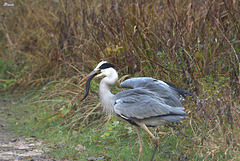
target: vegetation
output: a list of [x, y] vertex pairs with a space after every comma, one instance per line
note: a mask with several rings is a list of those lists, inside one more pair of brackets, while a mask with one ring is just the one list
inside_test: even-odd
[[[156, 159], [177, 160], [238, 160], [240, 147], [240, 107], [239, 103], [240, 87], [240, 21], [239, 2], [235, 0], [220, 0], [210, 1], [184, 0], [180, 1], [172, 0], [113, 1], [103, 0], [77, 1], [73, 0], [67, 1], [62, 0], [44, 1], [22, 1], [14, 2], [14, 6], [2, 6], [0, 32], [0, 91], [16, 93], [25, 91], [32, 94], [31, 99], [32, 103], [28, 107], [33, 113], [24, 117], [17, 126], [24, 128], [25, 134], [35, 133], [36, 136], [47, 140], [52, 147], [50, 154], [58, 158], [79, 159], [85, 159], [92, 156], [98, 157], [105, 154], [112, 160], [136, 160], [138, 151], [137, 136], [132, 126], [118, 121], [114, 118], [106, 118], [102, 112], [97, 95], [98, 89], [97, 81], [91, 84], [91, 95], [83, 102], [79, 102], [85, 90], [77, 84], [85, 74], [91, 71], [102, 58], [114, 64], [119, 68], [120, 82], [129, 77], [148, 76], [167, 81], [192, 92], [198, 97], [194, 100], [186, 100], [185, 106], [190, 115], [182, 124], [155, 129], [155, 133], [161, 138], [160, 147]], [[151, 138], [142, 131], [144, 142], [144, 160], [150, 158], [153, 145]], [[113, 93], [122, 90], [115, 86]], [[33, 132], [30, 128], [35, 127]], [[77, 149], [81, 145], [81, 150]]]

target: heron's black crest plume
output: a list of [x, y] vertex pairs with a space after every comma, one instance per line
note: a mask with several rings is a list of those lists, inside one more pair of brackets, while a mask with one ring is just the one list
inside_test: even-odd
[[102, 64], [99, 68], [100, 69], [104, 69], [112, 67], [113, 68], [117, 68], [112, 64], [107, 62], [107, 63]]

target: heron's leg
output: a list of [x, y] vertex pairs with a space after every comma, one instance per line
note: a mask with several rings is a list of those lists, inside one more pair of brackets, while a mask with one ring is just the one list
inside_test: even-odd
[[139, 141], [139, 152], [138, 161], [140, 161], [140, 160], [142, 153], [142, 143], [140, 133], [140, 127], [136, 127], [138, 137]]
[[140, 125], [143, 129], [147, 131], [154, 140], [155, 145], [151, 159], [151, 161], [153, 161], [154, 156], [156, 151], [158, 147], [158, 138], [153, 135], [150, 131], [145, 124], [141, 123], [140, 124], [138, 122], [138, 125]]

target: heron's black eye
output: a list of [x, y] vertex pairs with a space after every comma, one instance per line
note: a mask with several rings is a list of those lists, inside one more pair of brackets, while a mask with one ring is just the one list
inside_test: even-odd
[[98, 73], [101, 73], [101, 69], [98, 68], [96, 72], [96, 73], [100, 74]]

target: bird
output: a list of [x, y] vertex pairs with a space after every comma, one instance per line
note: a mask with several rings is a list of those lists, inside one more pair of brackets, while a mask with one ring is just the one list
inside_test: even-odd
[[86, 85], [86, 90], [84, 95], [81, 101], [83, 101], [88, 95], [90, 87], [90, 82], [94, 77], [98, 78], [102, 78], [99, 85], [99, 95], [101, 104], [103, 108], [107, 115], [114, 115], [123, 120], [124, 120], [133, 125], [136, 126], [139, 143], [139, 150], [138, 159], [139, 161], [143, 152], [142, 147], [142, 143], [140, 135], [140, 128], [143, 128], [154, 140], [154, 147], [153, 152], [151, 157], [151, 161], [153, 161], [159, 143], [158, 139], [149, 129], [149, 127], [156, 127], [164, 124], [168, 122], [179, 122], [185, 118], [187, 114], [184, 110], [182, 99], [188, 95], [194, 96], [192, 93], [177, 87], [170, 83], [149, 77], [143, 77], [131, 78], [124, 81], [120, 84], [120, 88], [129, 88], [116, 94], [115, 95], [111, 93], [110, 89], [118, 80], [118, 74], [114, 65], [106, 61], [101, 61], [91, 73], [90, 73], [80, 81], [81, 86]]

